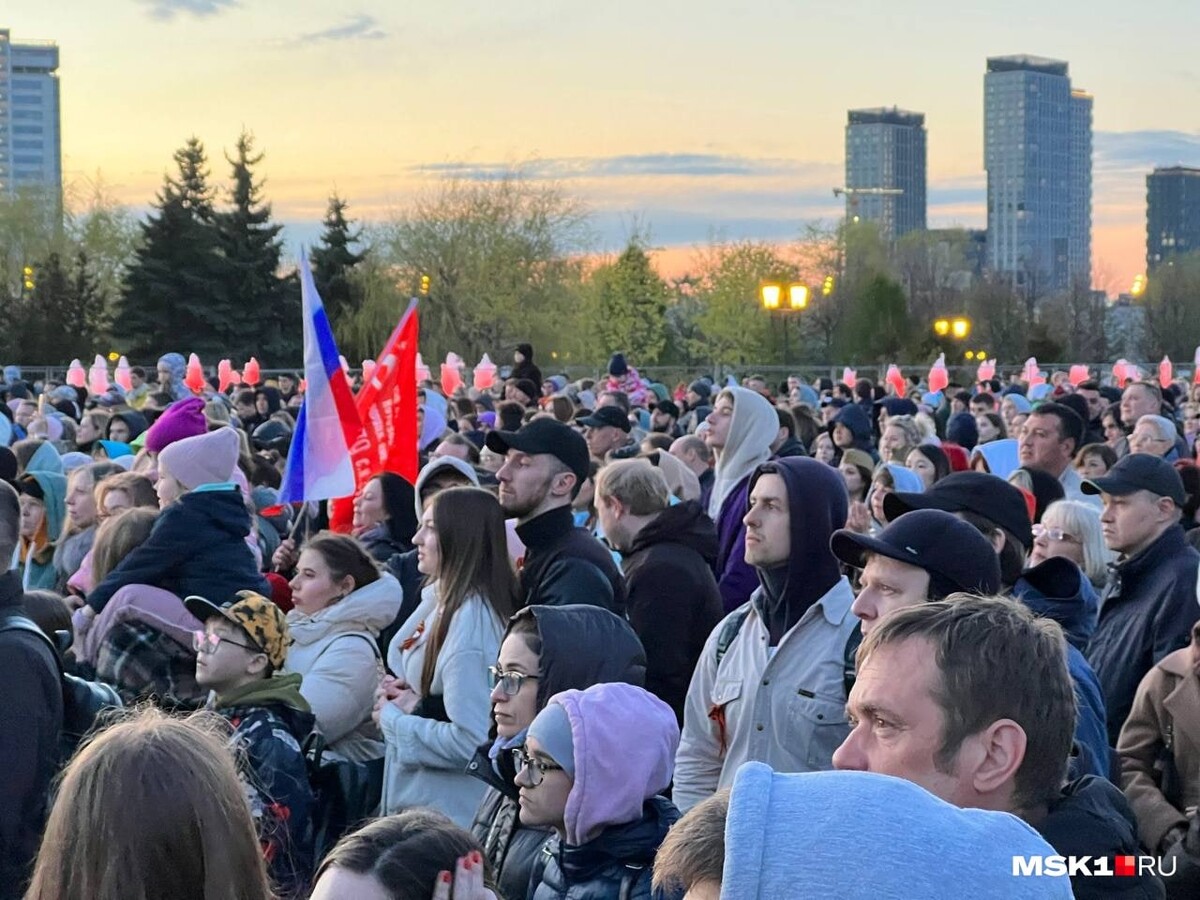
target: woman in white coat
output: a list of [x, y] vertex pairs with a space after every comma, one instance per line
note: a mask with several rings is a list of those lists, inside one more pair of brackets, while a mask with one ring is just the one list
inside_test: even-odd
[[380, 572], [378, 566], [357, 540], [343, 535], [321, 532], [303, 547], [291, 585], [294, 608], [287, 615], [292, 640], [284, 672], [302, 674], [301, 693], [310, 704], [330, 755], [359, 762], [382, 757], [383, 749], [371, 719], [375, 690], [384, 669], [377, 640], [381, 630], [394, 621], [402, 601], [402, 588], [392, 575]]
[[391, 814], [406, 806], [430, 806], [442, 812], [462, 827], [469, 826], [486, 787], [465, 770], [477, 746], [487, 740], [491, 707], [488, 668], [496, 659], [505, 624], [517, 607], [518, 585], [506, 548], [504, 514], [496, 499], [487, 491], [467, 487], [444, 490], [426, 505], [415, 541], [419, 568], [429, 581], [419, 606], [396, 634], [388, 650], [388, 663], [395, 676], [384, 679], [376, 703], [376, 714], [386, 745], [382, 814]]

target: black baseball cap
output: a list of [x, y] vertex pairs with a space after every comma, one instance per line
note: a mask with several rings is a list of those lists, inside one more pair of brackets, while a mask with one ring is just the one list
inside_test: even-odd
[[885, 516], [891, 521], [913, 510], [932, 509], [953, 513], [967, 511], [986, 518], [1016, 537], [1024, 547], [1029, 548], [1033, 542], [1030, 517], [1024, 496], [1018, 488], [997, 476], [986, 473], [970, 471], [953, 473], [938, 481], [926, 493], [896, 492], [885, 495], [883, 502]]
[[929, 596], [936, 601], [958, 591], [990, 595], [999, 591], [1002, 584], [998, 558], [990, 543], [977, 529], [947, 512], [934, 509], [921, 509], [904, 514], [874, 536], [841, 529], [833, 533], [830, 543], [831, 551], [841, 562], [856, 568], [863, 568], [867, 553], [880, 555], [925, 570], [930, 576]]
[[1181, 508], [1186, 503], [1187, 495], [1181, 476], [1173, 466], [1160, 457], [1148, 454], [1134, 453], [1121, 458], [1103, 477], [1083, 481], [1081, 488], [1083, 493], [1094, 495], [1104, 493], [1115, 496], [1124, 495], [1141, 490], [1146, 490], [1158, 496], [1169, 497]]
[[511, 449], [531, 455], [551, 455], [558, 459], [576, 475], [579, 486], [588, 478], [590, 457], [586, 442], [582, 435], [567, 425], [552, 418], [543, 417], [534, 419], [517, 431], [490, 431], [486, 439], [486, 446], [494, 452], [504, 455]]
[[584, 426], [597, 428], [604, 427], [616, 427], [627, 433], [631, 431], [631, 424], [628, 417], [620, 408], [613, 406], [603, 406], [594, 410], [590, 415], [576, 419], [576, 423]]

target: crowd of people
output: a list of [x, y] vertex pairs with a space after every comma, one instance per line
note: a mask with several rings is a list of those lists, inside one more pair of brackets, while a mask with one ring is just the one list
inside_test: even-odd
[[[1010, 379], [945, 387], [761, 378], [668, 385], [648, 381], [619, 353], [599, 380], [544, 376], [526, 344], [491, 390], [420, 385], [418, 479], [379, 472], [354, 497], [350, 534], [329, 530], [329, 509], [280, 504], [279, 487], [304, 395], [294, 374], [251, 388], [191, 390], [178, 353], [103, 395], [4, 369], [0, 436], [0, 670], [0, 899], [105, 900], [128, 897], [509, 900], [758, 897], [1184, 898], [1200, 896], [1200, 388], [1174, 383]], [[1021, 878], [1015, 859], [1153, 857], [1122, 878], [1083, 865]]]

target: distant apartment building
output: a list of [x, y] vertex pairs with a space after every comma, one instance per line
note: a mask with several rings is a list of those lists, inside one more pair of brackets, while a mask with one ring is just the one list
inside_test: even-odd
[[1063, 289], [1078, 281], [1091, 282], [1091, 218], [1092, 96], [1072, 88], [1067, 63], [1033, 56], [989, 57], [985, 79], [985, 168], [987, 172], [988, 269], [1009, 279], [1014, 286], [1032, 296]]
[[59, 52], [57, 45], [48, 41], [12, 42], [9, 29], [0, 29], [0, 193], [11, 196], [24, 187], [42, 187], [61, 195], [62, 188], [61, 125], [59, 83], [57, 75]]
[[[845, 180], [848, 217], [878, 223], [884, 240], [893, 240], [915, 230], [925, 230], [927, 198], [927, 161], [925, 115], [894, 108], [849, 110], [846, 129]], [[889, 193], [871, 193], [886, 189]]]
[[1147, 177], [1147, 272], [1151, 271], [1174, 256], [1200, 250], [1200, 168], [1177, 167], [1157, 168]]

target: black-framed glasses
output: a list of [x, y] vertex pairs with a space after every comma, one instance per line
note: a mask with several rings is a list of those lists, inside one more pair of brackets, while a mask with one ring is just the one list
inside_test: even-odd
[[262, 648], [245, 644], [223, 637], [218, 633], [197, 630], [193, 632], [193, 639], [192, 644], [195, 652], [215, 653], [222, 643], [226, 643], [246, 649], [254, 653], [265, 653]]
[[537, 680], [539, 676], [535, 674], [526, 674], [515, 672], [502, 672], [498, 666], [488, 666], [488, 679], [489, 689], [494, 690], [498, 685], [502, 693], [511, 698], [519, 692], [523, 682], [527, 679]]
[[544, 762], [528, 755], [524, 747], [518, 747], [511, 750], [517, 774], [518, 775], [527, 768], [529, 773], [528, 777], [529, 785], [533, 787], [539, 786], [548, 771], [562, 771], [563, 767], [557, 764]]

